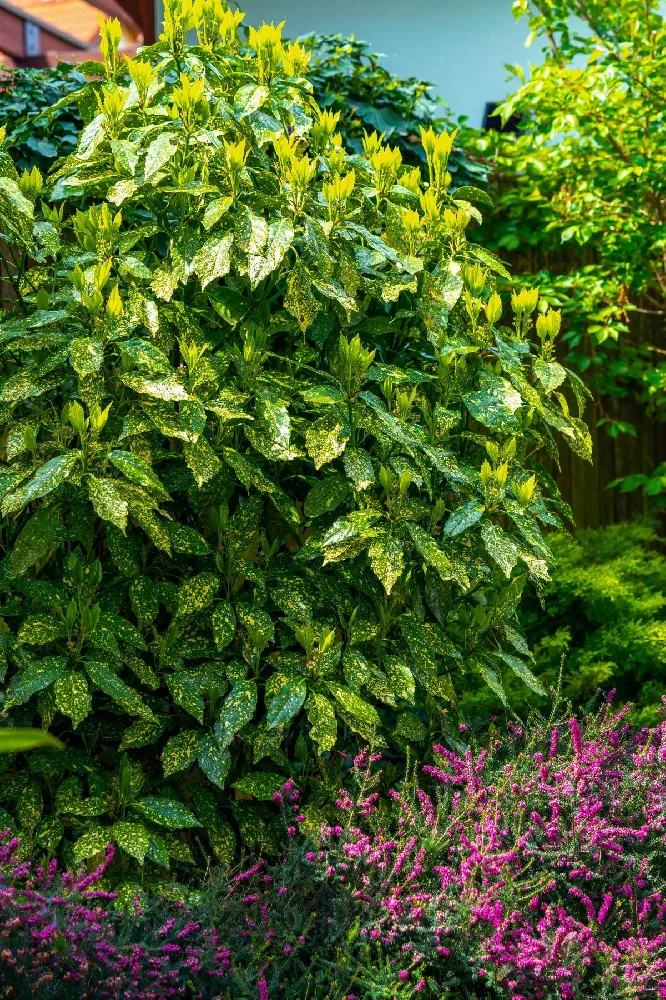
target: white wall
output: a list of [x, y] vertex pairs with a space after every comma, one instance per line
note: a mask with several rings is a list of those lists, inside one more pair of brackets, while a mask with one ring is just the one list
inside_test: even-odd
[[[310, 32], [351, 34], [371, 44], [374, 51], [385, 54], [384, 64], [390, 71], [403, 76], [416, 76], [434, 83], [437, 93], [445, 99], [456, 116], [465, 115], [473, 126], [481, 125], [486, 102], [502, 100], [513, 88], [504, 65], [517, 63], [527, 69], [530, 62], [540, 62], [539, 43], [526, 50], [524, 43], [528, 33], [527, 20], [516, 22], [511, 13], [511, 0], [412, 0], [411, 4], [402, 0], [313, 0], [238, 0], [240, 8], [246, 12], [245, 24], [257, 26], [263, 21], [286, 21], [285, 33], [290, 39]], [[161, 0], [156, 0], [157, 24], [162, 22]]]

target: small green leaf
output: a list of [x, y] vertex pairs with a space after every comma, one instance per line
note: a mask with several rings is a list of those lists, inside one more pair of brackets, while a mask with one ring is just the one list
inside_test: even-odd
[[214, 736], [209, 735], [202, 738], [199, 746], [198, 759], [199, 766], [211, 782], [223, 790], [231, 765], [231, 756], [227, 750], [223, 750]]
[[268, 710], [266, 721], [269, 730], [285, 724], [298, 713], [304, 704], [307, 693], [307, 685], [305, 680], [301, 678], [292, 678], [283, 685], [272, 700]]
[[109, 453], [109, 458], [116, 468], [124, 474], [130, 481], [148, 489], [154, 493], [162, 500], [170, 499], [169, 493], [165, 489], [163, 485], [148, 463], [133, 453], [119, 450], [114, 450]]
[[366, 725], [372, 727], [379, 727], [381, 723], [380, 718], [375, 708], [352, 691], [340, 684], [331, 681], [327, 681], [327, 686], [332, 695], [346, 711]]
[[165, 777], [190, 767], [197, 757], [201, 732], [187, 730], [178, 733], [167, 741], [164, 747], [161, 758]]
[[143, 825], [126, 821], [115, 822], [112, 828], [112, 837], [116, 845], [138, 861], [142, 865], [149, 848], [150, 840], [148, 832]]
[[4, 498], [1, 508], [2, 514], [6, 516], [20, 510], [33, 500], [43, 497], [52, 492], [65, 482], [71, 474], [81, 455], [77, 450], [66, 455], [58, 456], [50, 460], [41, 467], [32, 479], [17, 490]]
[[176, 800], [165, 798], [148, 797], [134, 803], [133, 808], [141, 813], [145, 818], [158, 825], [175, 830], [202, 826], [194, 815], [181, 803]]
[[228, 603], [218, 603], [215, 608], [212, 617], [212, 624], [214, 640], [219, 651], [229, 645], [235, 635], [236, 625], [236, 616], [233, 607]]
[[92, 700], [85, 677], [80, 671], [68, 671], [60, 676], [55, 683], [54, 688], [57, 709], [71, 719], [75, 729], [87, 716], [92, 708]]
[[319, 754], [332, 750], [335, 745], [337, 737], [337, 724], [333, 706], [329, 700], [320, 694], [312, 693], [308, 699], [306, 707], [309, 721], [311, 726], [310, 737], [318, 746]]
[[255, 681], [243, 681], [234, 685], [222, 707], [218, 721], [215, 726], [215, 733], [222, 748], [228, 747], [237, 732], [254, 717], [257, 701], [257, 687]]
[[20, 576], [47, 555], [54, 543], [59, 524], [59, 514], [56, 507], [46, 507], [42, 506], [27, 522], [14, 542], [11, 551], [11, 571], [13, 576]]
[[279, 792], [286, 780], [284, 776], [278, 773], [258, 771], [250, 774], [235, 782], [232, 787], [245, 793], [250, 794], [260, 801], [272, 801], [274, 793]]
[[179, 617], [201, 611], [212, 603], [219, 589], [220, 580], [218, 576], [212, 573], [202, 573], [186, 581], [178, 589], [178, 609], [177, 613]]
[[77, 863], [85, 860], [105, 850], [113, 841], [112, 828], [99, 826], [91, 829], [78, 838], [74, 845], [73, 853], [74, 859]]

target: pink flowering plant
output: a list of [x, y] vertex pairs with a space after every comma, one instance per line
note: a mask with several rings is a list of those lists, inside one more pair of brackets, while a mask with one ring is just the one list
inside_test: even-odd
[[361, 753], [354, 762], [357, 796], [342, 792], [337, 802], [341, 819], [323, 830], [311, 862], [333, 886], [344, 885], [359, 904], [359, 935], [381, 942], [396, 963], [393, 992], [366, 995], [404, 996], [421, 991], [432, 997], [486, 995], [521, 1000], [585, 997], [666, 997], [666, 943], [664, 879], [666, 724], [634, 734], [625, 719], [627, 710], [609, 716], [609, 706], [583, 726], [574, 717], [562, 726], [514, 726], [508, 744], [497, 740], [488, 747], [454, 752], [441, 744], [434, 747], [433, 762], [422, 766], [427, 791], [419, 787], [414, 777], [382, 798], [378, 792], [377, 756]]
[[[430, 763], [411, 768], [397, 789], [386, 784], [390, 768], [372, 750], [363, 750], [346, 767], [347, 777], [330, 820], [322, 825], [290, 781], [274, 796], [290, 836], [288, 850], [277, 860], [250, 858], [239, 871], [214, 873], [203, 890], [175, 903], [134, 889], [133, 895], [107, 892], [113, 846], [89, 873], [58, 875], [54, 862], [33, 872], [29, 863], [15, 861], [16, 841], [5, 836], [0, 856], [0, 979], [7, 997], [190, 998], [260, 1000], [406, 1000], [410, 998], [552, 1000], [666, 997], [666, 950], [664, 878], [666, 723], [636, 733], [627, 723], [627, 710], [612, 714], [608, 703], [597, 716], [547, 724], [532, 720], [482, 747], [455, 741], [434, 747]], [[459, 741], [470, 739], [463, 725]]]

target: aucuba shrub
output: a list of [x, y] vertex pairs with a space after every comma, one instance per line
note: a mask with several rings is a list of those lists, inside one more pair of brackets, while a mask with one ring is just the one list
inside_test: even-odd
[[239, 49], [240, 14], [217, 5], [170, 0], [160, 41], [121, 65], [116, 24], [108, 21], [102, 36], [105, 77], [88, 82], [76, 98], [86, 118], [77, 149], [47, 179], [35, 170], [18, 177], [7, 154], [1, 158], [0, 209], [13, 307], [0, 326], [3, 373], [0, 389], [4, 458], [0, 478], [3, 543], [3, 722], [52, 728], [68, 748], [12, 760], [0, 785], [5, 821], [22, 839], [79, 862], [114, 842], [127, 871], [146, 862], [145, 879], [171, 864], [233, 854], [238, 829], [248, 843], [276, 846], [273, 793], [285, 780], [335, 782], [335, 749], [358, 737], [401, 748], [439, 731], [442, 710], [472, 671], [501, 693], [504, 670], [540, 690], [515, 613], [527, 580], [542, 586], [550, 557], [540, 526], [558, 526], [568, 511], [536, 457], [544, 449], [556, 456], [555, 435], [589, 458], [589, 434], [562, 391], [567, 383], [582, 404], [582, 383], [551, 358], [560, 315], [537, 316], [538, 346], [529, 341], [538, 292], [525, 290], [513, 299], [513, 326], [492, 283], [503, 264], [467, 237], [468, 224], [479, 214], [468, 198], [457, 197], [447, 167], [453, 136], [423, 132], [428, 182], [375, 133], [365, 136], [363, 154], [348, 155], [336, 135], [337, 115], [317, 109], [306, 77], [308, 55], [301, 45], [283, 46], [280, 26], [249, 29], [250, 55]]

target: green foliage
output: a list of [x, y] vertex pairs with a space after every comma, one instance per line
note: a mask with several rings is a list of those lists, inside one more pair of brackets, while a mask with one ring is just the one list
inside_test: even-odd
[[[536, 39], [544, 54], [542, 64], [532, 66], [529, 76], [515, 66], [518, 88], [503, 104], [501, 114], [520, 116], [524, 130], [517, 136], [489, 133], [471, 147], [494, 165], [491, 188], [497, 211], [484, 225], [484, 240], [498, 252], [513, 250], [530, 252], [543, 262], [538, 273], [524, 276], [529, 284], [538, 284], [545, 303], [561, 309], [569, 327], [566, 337], [568, 356], [600, 397], [633, 397], [657, 419], [663, 421], [666, 378], [663, 344], [656, 336], [666, 310], [666, 273], [664, 265], [665, 157], [663, 141], [666, 21], [658, 1], [619, 0], [606, 4], [591, 0], [556, 0], [546, 3], [518, 0], [513, 6], [517, 17], [528, 16], [531, 40]], [[666, 492], [663, 467], [625, 480], [624, 490], [642, 489], [654, 499]], [[637, 433], [634, 425], [613, 415], [613, 406], [600, 407], [600, 424], [613, 436]], [[653, 323], [652, 332], [640, 328], [645, 321]]]
[[[335, 132], [335, 116], [319, 111], [306, 78], [307, 54], [298, 44], [285, 48], [273, 26], [250, 31], [251, 56], [239, 48], [237, 16], [221, 8], [198, 26], [198, 44], [184, 45], [192, 15], [171, 0], [162, 39], [128, 63], [129, 88], [107, 33], [105, 79], [88, 82], [77, 98], [85, 122], [76, 151], [44, 179], [21, 180], [5, 157], [3, 234], [25, 262], [12, 273], [17, 296], [1, 327], [0, 413], [7, 432], [0, 484], [4, 552], [0, 578], [4, 595], [4, 709], [15, 726], [41, 719], [67, 742], [66, 752], [32, 755], [29, 770], [51, 790], [66, 857], [96, 852], [105, 837], [120, 848], [128, 864], [154, 870], [233, 850], [232, 819], [245, 841], [275, 850], [279, 828], [273, 805], [262, 805], [281, 779], [335, 781], [335, 749], [366, 739], [403, 748], [427, 730], [435, 734], [466, 673], [478, 674], [501, 693], [502, 651], [530, 683], [529, 652], [515, 615], [525, 582], [543, 586], [550, 557], [540, 526], [559, 526], [568, 512], [535, 455], [543, 449], [556, 458], [555, 433], [587, 458], [590, 437], [555, 385], [566, 379], [582, 404], [580, 382], [569, 372], [548, 380], [559, 315], [539, 317], [537, 347], [529, 339], [537, 295], [526, 291], [513, 299], [513, 323], [504, 322], [493, 276], [505, 268], [465, 233], [477, 211], [446, 169], [453, 136], [423, 132], [427, 182], [375, 133], [364, 137], [364, 154], [346, 154]], [[20, 759], [10, 766], [0, 792], [11, 810], [26, 783]], [[203, 791], [220, 819], [206, 833], [174, 835], [194, 827]]]
[[5, 148], [10, 154], [19, 170], [30, 170], [35, 166], [42, 171], [48, 171], [59, 157], [68, 155], [76, 149], [81, 121], [76, 105], [65, 104], [54, 114], [44, 114], [62, 98], [79, 90], [86, 82], [86, 78], [69, 64], [43, 69], [17, 69], [3, 72], [2, 88], [0, 92], [0, 120], [8, 126], [9, 134]]
[[[425, 154], [419, 141], [420, 127], [451, 131], [456, 126], [446, 105], [431, 95], [432, 84], [413, 78], [403, 79], [393, 74], [381, 64], [382, 56], [371, 51], [370, 45], [353, 37], [313, 34], [299, 39], [312, 52], [308, 73], [319, 106], [341, 114], [339, 129], [348, 148], [361, 153], [364, 131], [377, 131], [385, 134], [387, 141], [401, 149], [404, 163], [426, 167]], [[453, 148], [449, 161], [449, 169], [458, 184], [485, 184], [487, 170], [481, 159], [470, 155], [466, 138], [472, 135], [465, 126], [459, 125], [459, 143]]]
[[[584, 706], [593, 698], [614, 688], [619, 701], [634, 703], [636, 724], [652, 725], [660, 719], [661, 700], [666, 690], [666, 558], [654, 525], [646, 522], [631, 522], [597, 530], [579, 532], [573, 537], [558, 533], [548, 537], [553, 554], [552, 579], [544, 588], [544, 608], [528, 596], [519, 616], [536, 660], [532, 667], [542, 685], [552, 693], [558, 689], [562, 656], [561, 697], [577, 706]], [[527, 691], [519, 679], [506, 680], [509, 705], [523, 715], [532, 707], [545, 708], [548, 702]], [[478, 690], [475, 694], [467, 693], [460, 706], [463, 713], [486, 715], [498, 708], [499, 701], [490, 699], [486, 691]]]

